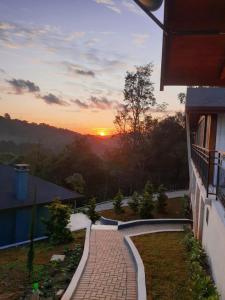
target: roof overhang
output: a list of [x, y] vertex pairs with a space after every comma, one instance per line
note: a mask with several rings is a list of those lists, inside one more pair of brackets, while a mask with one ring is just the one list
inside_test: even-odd
[[162, 58], [161, 79], [161, 91], [167, 85], [210, 86], [216, 86], [225, 87], [225, 0], [191, 0], [187, 1], [179, 0], [165, 0], [164, 17], [164, 26], [166, 34], [164, 30]]
[[187, 88], [186, 103], [185, 108], [187, 113], [207, 114], [211, 114], [215, 113], [216, 114], [225, 112], [225, 89], [223, 88], [201, 88], [197, 87], [199, 88]]

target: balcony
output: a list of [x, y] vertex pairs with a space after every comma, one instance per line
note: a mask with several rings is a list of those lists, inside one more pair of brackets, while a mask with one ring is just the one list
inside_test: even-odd
[[220, 200], [225, 208], [225, 153], [219, 151], [206, 149], [199, 146], [193, 144], [191, 148], [191, 157], [197, 169], [207, 193], [207, 197], [210, 195], [215, 195], [217, 200]]

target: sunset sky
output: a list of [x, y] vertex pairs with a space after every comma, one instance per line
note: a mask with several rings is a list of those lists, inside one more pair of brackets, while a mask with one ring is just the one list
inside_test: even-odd
[[[118, 105], [123, 99], [123, 93], [124, 77], [127, 70], [133, 70], [134, 65], [141, 65], [150, 62], [155, 63], [153, 81], [155, 85], [155, 94], [158, 102], [169, 102], [168, 111], [182, 110], [177, 99], [177, 95], [180, 91], [184, 91], [184, 87], [174, 87], [166, 88], [164, 92], [159, 91], [162, 33], [152, 21], [130, 0], [18, 0], [0, 0], [0, 114], [9, 113], [11, 117], [38, 123], [42, 122], [84, 133], [99, 133], [103, 131], [109, 134], [113, 129], [113, 121]], [[163, 10], [157, 11], [157, 16], [162, 20]]]

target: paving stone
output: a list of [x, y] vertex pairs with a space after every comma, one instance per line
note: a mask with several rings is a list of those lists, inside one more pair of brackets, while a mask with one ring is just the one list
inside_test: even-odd
[[[136, 280], [136, 274], [134, 265], [123, 239], [123, 233], [111, 230], [92, 230], [90, 240], [90, 252], [88, 260], [81, 279], [72, 299], [75, 300], [81, 299], [80, 296], [82, 295], [84, 299], [95, 300], [93, 299], [116, 300], [128, 300], [137, 299]], [[130, 297], [127, 291], [132, 286]]]

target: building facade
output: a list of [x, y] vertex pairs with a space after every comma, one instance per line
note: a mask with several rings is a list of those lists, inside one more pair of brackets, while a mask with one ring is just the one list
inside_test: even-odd
[[195, 237], [200, 240], [209, 258], [212, 274], [222, 299], [225, 300], [225, 261], [224, 257], [225, 251], [225, 89], [219, 88], [188, 88], [187, 92], [186, 107], [186, 113], [187, 135], [189, 162], [190, 184], [189, 188], [193, 215], [193, 229]]

